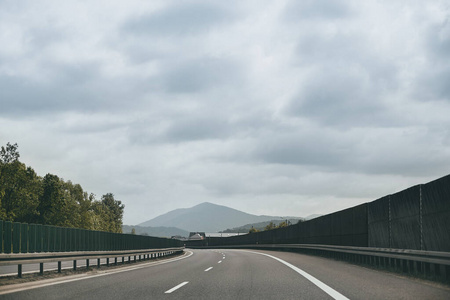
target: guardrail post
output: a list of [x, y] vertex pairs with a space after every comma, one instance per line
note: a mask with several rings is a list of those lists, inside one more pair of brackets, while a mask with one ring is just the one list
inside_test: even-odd
[[44, 263], [40, 263], [40, 273], [39, 271], [40, 275], [42, 275], [44, 274]]
[[22, 264], [19, 264], [18, 267], [18, 277], [21, 278], [22, 278]]
[[430, 276], [431, 272], [431, 268], [430, 263], [426, 262], [424, 264], [425, 268], [424, 273], [426, 276]]
[[86, 259], [86, 268], [89, 269], [89, 259]]
[[414, 262], [413, 260], [409, 260], [408, 263], [408, 270], [410, 274], [414, 274]]
[[61, 273], [61, 261], [58, 261], [58, 273]]
[[73, 270], [76, 271], [77, 269], [77, 260], [73, 260]]
[[114, 264], [117, 265], [117, 257], [115, 257]]
[[100, 268], [100, 258], [98, 258], [97, 261], [97, 267]]
[[436, 264], [432, 263], [430, 263], [430, 272], [431, 276], [435, 278], [438, 277], [437, 274], [438, 276], [437, 271], [438, 273], [438, 267], [436, 267]]
[[109, 268], [109, 258], [106, 258], [106, 263]]

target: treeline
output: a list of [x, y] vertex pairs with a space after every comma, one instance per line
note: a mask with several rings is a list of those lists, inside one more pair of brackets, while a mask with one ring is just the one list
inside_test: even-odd
[[300, 220], [287, 220], [280, 222], [277, 224], [272, 221], [271, 221], [263, 228], [255, 228], [252, 226], [249, 230], [248, 232], [251, 233], [257, 232], [271, 230], [286, 227], [292, 225], [293, 225], [293, 221], [297, 222], [297, 224], [303, 222], [303, 219], [298, 219]]
[[65, 181], [56, 175], [48, 174], [43, 177], [38, 176], [32, 168], [19, 161], [18, 145], [7, 143], [6, 147], [1, 146], [0, 155], [0, 219], [9, 221], [79, 228], [120, 233], [122, 232], [122, 222], [124, 210], [124, 206], [121, 201], [115, 200], [113, 193], [107, 193], [97, 200], [94, 194], [85, 192], [79, 184], [74, 184], [70, 181]]
[[288, 226], [289, 225], [295, 224], [299, 222], [303, 222], [303, 219], [299, 218], [294, 218], [290, 219], [282, 220], [277, 220], [265, 221], [256, 223], [252, 223], [237, 227], [229, 229], [227, 229], [223, 231], [219, 231], [219, 233], [239, 233], [256, 232], [274, 229]]

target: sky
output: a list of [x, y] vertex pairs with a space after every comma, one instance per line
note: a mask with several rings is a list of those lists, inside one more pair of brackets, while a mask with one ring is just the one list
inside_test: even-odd
[[0, 146], [17, 142], [22, 161], [41, 176], [50, 173], [79, 184], [88, 192], [98, 196], [111, 192], [125, 204], [124, 224], [135, 225], [174, 209], [190, 207], [206, 201], [255, 214], [304, 217], [313, 214], [325, 214], [374, 200], [416, 184], [428, 182], [450, 173], [450, 5], [449, 1], [336, 1], [332, 0], [222, 1], [30, 1], [0, 0]]

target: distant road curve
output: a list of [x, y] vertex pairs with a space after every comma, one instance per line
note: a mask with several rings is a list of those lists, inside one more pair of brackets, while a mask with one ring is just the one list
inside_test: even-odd
[[184, 256], [161, 261], [135, 265], [95, 274], [88, 274], [66, 277], [57, 282], [33, 283], [26, 285], [0, 288], [0, 299], [174, 299], [450, 299], [450, 287], [400, 276], [395, 274], [369, 269], [339, 261], [295, 253], [273, 251], [221, 250], [187, 250]]

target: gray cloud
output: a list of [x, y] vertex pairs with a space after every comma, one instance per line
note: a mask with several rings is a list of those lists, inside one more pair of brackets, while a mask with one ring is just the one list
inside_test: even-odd
[[144, 14], [133, 18], [129, 20], [124, 24], [123, 29], [126, 33], [134, 35], [152, 35], [168, 37], [176, 36], [175, 37], [187, 35], [198, 34], [209, 30], [214, 26], [230, 20], [233, 16], [228, 6], [219, 4], [213, 5], [209, 2], [195, 1], [189, 1], [192, 3], [177, 3], [172, 6], [168, 6], [158, 11], [148, 14]]
[[365, 69], [348, 69], [346, 65], [330, 65], [329, 67], [320, 69], [316, 72], [312, 72], [306, 81], [302, 82], [299, 94], [293, 98], [285, 109], [286, 113], [293, 116], [300, 116], [316, 120], [326, 125], [347, 127], [360, 126], [364, 127], [371, 126], [378, 124], [385, 126], [396, 124], [398, 120], [394, 119], [389, 113], [387, 106], [383, 101], [383, 96], [387, 93], [383, 88], [383, 83], [380, 84], [372, 79]]
[[303, 132], [299, 131], [292, 131], [288, 134], [277, 134], [263, 141], [256, 149], [256, 156], [268, 163], [295, 165], [314, 166], [326, 168], [336, 168], [336, 164], [343, 164], [345, 159], [345, 151], [349, 147], [344, 140], [338, 140], [337, 135], [335, 138], [326, 132]]
[[5, 107], [0, 114], [7, 115], [11, 114], [20, 115], [24, 113], [39, 114], [46, 114], [56, 112], [72, 111], [91, 112], [98, 111], [104, 109], [105, 103], [108, 103], [108, 109], [118, 105], [125, 106], [126, 96], [125, 90], [121, 90], [120, 86], [112, 84], [112, 80], [107, 83], [99, 78], [99, 70], [98, 66], [92, 65], [48, 65], [47, 69], [43, 70], [43, 77], [48, 76], [48, 78], [37, 79], [20, 77], [14, 76], [0, 75], [0, 80], [2, 103]]
[[169, 140], [176, 141], [192, 141], [204, 139], [222, 139], [227, 137], [230, 133], [230, 129], [228, 124], [226, 120], [222, 120], [205, 117], [201, 118], [194, 118], [190, 119], [178, 120], [176, 122], [172, 123], [165, 133], [165, 135]]
[[446, 19], [442, 22], [429, 27], [427, 31], [426, 43], [427, 45], [426, 52], [427, 54], [425, 58], [431, 67], [423, 69], [421, 73], [417, 75], [415, 86], [415, 93], [420, 101], [432, 101], [436, 100], [445, 101], [450, 101], [450, 20], [450, 13]]
[[216, 59], [204, 57], [182, 62], [180, 64], [176, 64], [166, 70], [162, 70], [161, 78], [167, 91], [177, 93], [194, 93], [220, 87], [225, 85], [229, 86], [243, 79], [243, 72], [239, 66], [232, 61], [224, 59]]
[[332, 1], [322, 0], [317, 1], [311, 0], [304, 1], [290, 1], [287, 6], [286, 13], [287, 17], [292, 20], [307, 19], [321, 19], [330, 20], [343, 18], [347, 17], [351, 15], [352, 11], [349, 4], [345, 1], [333, 0]]
[[125, 223], [136, 224], [172, 209], [191, 206], [204, 201], [219, 203], [254, 213], [304, 216], [313, 213], [324, 213], [358, 204], [446, 174], [450, 153], [449, 51], [450, 30], [445, 2], [439, 0], [418, 3], [398, 2], [392, 5], [370, 1], [362, 5], [352, 1], [252, 1], [238, 4], [186, 1], [145, 2], [130, 0], [126, 4], [110, 2], [106, 13], [104, 5], [91, 2], [68, 1], [55, 3], [51, 10], [34, 3], [4, 2], [0, 15], [0, 143], [17, 142], [24, 161], [42, 175], [51, 172], [81, 185], [88, 191], [100, 195], [111, 191], [126, 204]]

